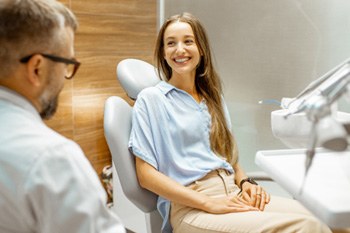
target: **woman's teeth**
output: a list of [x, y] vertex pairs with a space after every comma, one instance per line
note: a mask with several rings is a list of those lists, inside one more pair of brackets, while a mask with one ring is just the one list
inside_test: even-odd
[[189, 60], [189, 58], [182, 58], [180, 59], [175, 59], [176, 62], [181, 63], [185, 62]]

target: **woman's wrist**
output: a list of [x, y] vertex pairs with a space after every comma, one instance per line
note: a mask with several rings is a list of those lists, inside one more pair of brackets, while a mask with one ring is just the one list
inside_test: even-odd
[[258, 183], [256, 181], [249, 177], [242, 179], [239, 184], [239, 187], [242, 191], [243, 185], [243, 184], [247, 182], [251, 184], [258, 185]]

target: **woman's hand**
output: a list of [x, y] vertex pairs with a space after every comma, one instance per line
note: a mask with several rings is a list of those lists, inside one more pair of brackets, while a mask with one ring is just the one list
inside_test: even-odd
[[266, 203], [267, 205], [270, 201], [270, 196], [261, 186], [252, 184], [248, 182], [245, 182], [242, 186], [242, 198], [248, 202], [249, 202], [249, 206], [250, 205], [257, 208], [262, 211], [263, 210], [264, 210]]
[[226, 196], [228, 197], [218, 198], [210, 198], [209, 196], [203, 207], [203, 210], [210, 213], [220, 214], [236, 212], [254, 211], [258, 211], [259, 209], [250, 205], [247, 201], [240, 197], [236, 196]]
[[253, 210], [257, 211], [258, 209], [252, 206], [242, 198], [237, 196], [230, 196], [219, 198], [212, 198], [202, 193], [200, 193], [182, 185], [157, 170], [146, 162], [136, 157], [136, 169], [139, 182], [141, 186], [173, 202], [177, 203], [197, 209], [200, 209], [207, 212], [220, 214], [224, 213], [237, 212], [249, 211]]

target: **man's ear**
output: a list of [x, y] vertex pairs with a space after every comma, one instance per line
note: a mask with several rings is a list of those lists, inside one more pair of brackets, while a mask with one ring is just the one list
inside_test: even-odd
[[27, 73], [28, 81], [35, 86], [39, 86], [42, 84], [43, 80], [43, 75], [44, 59], [40, 54], [36, 54], [38, 55], [33, 55], [27, 64]]

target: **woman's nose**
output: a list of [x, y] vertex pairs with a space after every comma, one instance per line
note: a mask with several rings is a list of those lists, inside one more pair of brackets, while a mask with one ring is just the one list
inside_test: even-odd
[[185, 47], [183, 43], [179, 42], [177, 45], [176, 52], [182, 54], [180, 53], [184, 53], [185, 49]]

